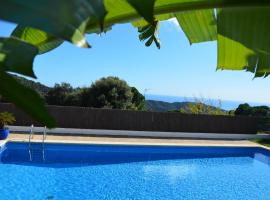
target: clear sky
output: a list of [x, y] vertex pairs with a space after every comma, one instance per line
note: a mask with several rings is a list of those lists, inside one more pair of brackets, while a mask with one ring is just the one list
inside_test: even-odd
[[[270, 78], [263, 79], [259, 78], [253, 79], [253, 74], [241, 71], [216, 71], [217, 49], [216, 42], [203, 43], [190, 45], [181, 29], [174, 22], [162, 22], [160, 30], [161, 48], [159, 51], [155, 46], [149, 47], [145, 47], [143, 43], [139, 41], [137, 30], [129, 24], [114, 26], [112, 30], [107, 33], [100, 36], [94, 34], [87, 36], [88, 42], [92, 45], [92, 49], [80, 49], [66, 42], [60, 47], [46, 54], [36, 57], [34, 64], [34, 70], [38, 78], [38, 81], [52, 87], [55, 83], [68, 82], [73, 86], [88, 86], [94, 81], [105, 76], [117, 76], [127, 81], [130, 85], [134, 86], [143, 92], [145, 88], [150, 89], [147, 93], [162, 95], [196, 97], [202, 96], [206, 98], [216, 98], [226, 100], [231, 100], [253, 102], [269, 103], [270, 97], [269, 87], [270, 85]], [[14, 27], [14, 25], [0, 21], [0, 36], [8, 36]]]

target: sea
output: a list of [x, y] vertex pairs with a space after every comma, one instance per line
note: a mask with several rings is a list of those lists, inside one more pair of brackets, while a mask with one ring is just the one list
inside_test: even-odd
[[270, 103], [261, 103], [255, 102], [237, 101], [230, 100], [216, 99], [198, 98], [191, 97], [173, 96], [160, 95], [152, 94], [146, 94], [145, 96], [146, 100], [153, 100], [166, 102], [170, 103], [177, 102], [198, 102], [198, 100], [203, 102], [204, 103], [219, 107], [219, 104], [223, 110], [232, 110], [236, 109], [239, 105], [240, 104], [247, 103], [251, 106], [259, 106], [263, 105], [268, 106], [270, 107]]

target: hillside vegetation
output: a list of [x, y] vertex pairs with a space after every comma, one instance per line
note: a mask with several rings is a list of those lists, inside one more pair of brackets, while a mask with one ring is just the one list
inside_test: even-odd
[[[208, 105], [201, 100], [197, 100], [196, 102], [175, 102], [171, 103], [162, 101], [150, 100], [145, 100], [144, 102], [144, 97], [138, 91], [135, 87], [129, 87], [126, 83], [122, 83], [120, 79], [116, 80], [116, 88], [120, 83], [121, 87], [120, 90], [126, 90], [128, 96], [124, 96], [130, 105], [128, 107], [125, 101], [122, 107], [115, 102], [114, 95], [115, 91], [111, 90], [109, 97], [103, 94], [106, 89], [108, 84], [103, 84], [102, 88], [103, 92], [97, 92], [96, 89], [84, 88], [74, 88], [68, 83], [57, 84], [53, 87], [49, 87], [37, 82], [19, 76], [13, 75], [15, 79], [24, 85], [36, 91], [46, 100], [47, 104], [51, 105], [74, 106], [98, 107], [111, 108], [143, 110], [159, 112], [179, 112], [183, 113], [204, 114], [220, 114], [224, 115], [229, 114], [224, 110], [220, 109], [219, 107], [215, 106]], [[94, 97], [100, 101], [95, 102], [93, 98], [89, 98], [95, 93], [94, 96], [98, 93], [98, 97]], [[115, 80], [110, 79], [109, 82], [115, 81]], [[100, 85], [100, 80], [97, 84]], [[103, 82], [106, 83], [102, 78]], [[132, 97], [131, 92], [133, 95]]]

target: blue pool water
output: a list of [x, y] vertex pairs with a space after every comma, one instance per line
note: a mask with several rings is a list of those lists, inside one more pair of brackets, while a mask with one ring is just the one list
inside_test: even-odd
[[137, 199], [172, 200], [176, 199], [195, 200], [235, 200], [265, 200], [270, 199], [270, 152], [261, 148], [197, 147], [157, 147], [135, 146], [89, 145], [79, 145], [45, 144], [43, 155], [42, 144], [32, 144], [30, 154], [28, 144], [20, 143], [8, 143], [1, 148], [0, 179], [0, 200], [14, 200], [18, 199], [27, 200], [73, 200], [108, 199], [112, 200], [123, 199]]

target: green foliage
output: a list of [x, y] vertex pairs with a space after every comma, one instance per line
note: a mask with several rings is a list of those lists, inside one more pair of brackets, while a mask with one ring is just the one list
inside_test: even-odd
[[51, 128], [55, 126], [55, 121], [49, 114], [44, 105], [44, 101], [40, 96], [39, 94], [32, 90], [24, 86], [18, 82], [8, 74], [3, 71], [0, 66], [0, 92], [7, 101], [12, 102], [18, 107], [22, 109], [31, 116], [35, 119], [47, 126], [49, 128]]
[[[20, 77], [12, 75], [13, 77], [19, 81], [24, 85], [32, 89], [37, 91], [45, 100], [47, 104], [51, 105], [72, 106], [97, 107], [116, 108], [122, 109], [145, 110], [145, 100], [143, 95], [134, 87], [128, 86], [126, 82], [116, 77], [110, 77], [104, 78], [91, 85], [91, 87], [86, 88], [74, 88], [68, 83], [55, 84], [54, 88], [50, 88], [39, 83]], [[104, 105], [103, 97], [108, 98], [105, 100], [106, 104]], [[126, 104], [130, 106], [122, 106], [126, 103]], [[126, 98], [127, 93], [130, 97]], [[101, 94], [98, 92], [104, 92]]]
[[[12, 77], [18, 81], [18, 82], [27, 87], [35, 91], [42, 97], [44, 97], [48, 92], [51, 88], [46, 86], [42, 84], [41, 83], [26, 79], [27, 78], [16, 76], [17, 75], [12, 75]], [[0, 100], [1, 102], [1, 97]]]
[[154, 21], [154, 5], [156, 0], [146, 0], [148, 1], [142, 0], [127, 0], [131, 6], [135, 8], [140, 15], [144, 17], [144, 19], [148, 21], [151, 25]]
[[219, 100], [216, 106], [213, 101], [204, 99], [205, 98], [194, 98], [194, 102], [189, 102], [185, 107], [180, 109], [179, 111], [180, 113], [193, 114], [199, 114], [218, 115], [228, 115], [228, 113], [220, 107], [222, 107], [222, 102]]
[[142, 27], [139, 27], [138, 30], [140, 34], [139, 35], [139, 39], [142, 41], [147, 40], [145, 44], [146, 46], [150, 46], [153, 42], [154, 41], [158, 49], [160, 49], [160, 40], [158, 39], [159, 23], [158, 21], [155, 21], [151, 24], [149, 24]]
[[256, 139], [252, 140], [252, 141], [260, 144], [265, 146], [270, 147], [270, 139]]
[[217, 22], [218, 30], [218, 68], [222, 69], [241, 70], [246, 70], [251, 72], [255, 74], [255, 77], [267, 76], [270, 72], [270, 54], [269, 56], [270, 49], [269, 45], [264, 44], [269, 44], [270, 40], [269, 37], [263, 37], [269, 34], [270, 21], [268, 20], [270, 16], [270, 11], [269, 7], [250, 7], [248, 8], [231, 8], [223, 9], [219, 10], [218, 15]]
[[181, 113], [192, 114], [200, 114], [217, 115], [228, 115], [228, 113], [220, 108], [208, 105], [201, 103], [188, 103], [188, 104], [185, 108], [181, 108], [179, 112]]
[[145, 98], [135, 87], [131, 87], [131, 92], [133, 93], [132, 102], [134, 106], [135, 110], [145, 110]]
[[181, 109], [179, 108], [185, 107], [188, 102], [176, 102], [172, 103], [160, 101], [152, 100], [146, 100], [146, 109], [149, 111], [165, 112], [169, 111], [173, 111], [177, 112]]
[[204, 10], [199, 10], [183, 12], [176, 14], [176, 17], [179, 23], [190, 42], [192, 45], [192, 43], [196, 43], [204, 41], [211, 41], [216, 40], [217, 32], [216, 20], [214, 14], [214, 10], [212, 9], [208, 9]]
[[[141, 102], [134, 102], [133, 104], [133, 95], [132, 90], [125, 81], [120, 79], [116, 77], [105, 77], [107, 78], [102, 78], [93, 83], [90, 87], [91, 88], [83, 88], [81, 94], [81, 105], [87, 107], [105, 108], [122, 109], [138, 109], [137, 105], [136, 104], [140, 106]], [[139, 96], [137, 100], [140, 98]]]
[[45, 32], [38, 29], [33, 28], [29, 27], [25, 27], [18, 25], [12, 33], [12, 36], [22, 40], [35, 46], [39, 49], [39, 54], [42, 54], [52, 50], [55, 48], [56, 48], [62, 44], [64, 40], [60, 39], [59, 39]]
[[233, 114], [243, 116], [257, 117], [258, 123], [258, 130], [261, 131], [269, 131], [270, 125], [270, 108], [266, 106], [255, 106], [253, 107], [246, 103], [244, 104], [240, 104]]
[[1, 112], [0, 115], [0, 129], [3, 129], [5, 125], [9, 125], [15, 122], [16, 121], [15, 118], [12, 113], [6, 112]]
[[71, 42], [78, 46], [83, 47], [89, 47], [84, 37], [85, 29], [89, 18], [95, 19], [98, 25], [103, 24], [103, 20], [106, 14], [106, 11], [103, 4], [103, 0], [98, 0], [94, 1], [90, 0], [69, 0], [67, 3], [66, 0], [48, 1], [43, 0], [39, 1], [19, 1], [10, 0], [6, 1], [1, 1], [0, 6], [0, 18], [6, 20], [16, 23], [26, 27], [31, 27], [42, 30], [60, 39], [66, 40]]
[[235, 116], [234, 112], [235, 114], [235, 110], [230, 110], [229, 109], [228, 114], [233, 116], [234, 114]]
[[68, 101], [69, 102], [71, 101], [71, 97], [70, 96], [73, 91], [73, 89], [71, 85], [67, 83], [64, 83], [60, 84], [55, 84], [55, 86], [51, 89], [48, 92], [45, 96], [45, 99], [48, 104], [53, 105], [66, 105]]
[[266, 106], [256, 106], [252, 107], [248, 104], [246, 103], [244, 104], [240, 104], [236, 110], [235, 110], [234, 114], [237, 115], [253, 116], [260, 117], [269, 117], [270, 115], [270, 108]]
[[25, 42], [19, 40], [14, 38], [0, 38], [0, 65], [1, 69], [5, 71], [14, 72], [27, 76], [34, 78], [36, 78], [36, 77], [33, 71], [33, 66], [32, 66], [34, 58], [38, 53], [38, 49], [34, 46]]
[[146, 106], [147, 110], [151, 111], [166, 112], [178, 112], [188, 114], [199, 114], [220, 115], [228, 115], [227, 111], [223, 110], [221, 107], [221, 103], [220, 101], [216, 104], [211, 101], [207, 101], [204, 99], [194, 98], [194, 102], [190, 102], [186, 101], [187, 102], [176, 102], [170, 103], [161, 101], [147, 100], [146, 102]]

